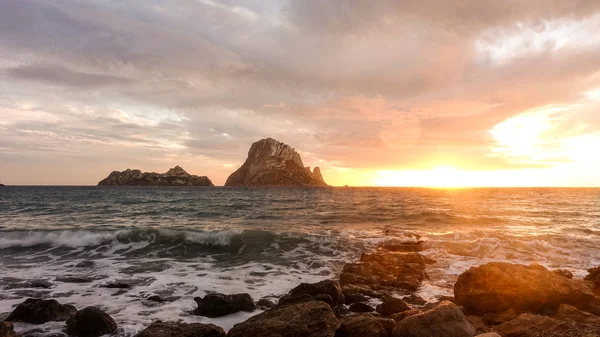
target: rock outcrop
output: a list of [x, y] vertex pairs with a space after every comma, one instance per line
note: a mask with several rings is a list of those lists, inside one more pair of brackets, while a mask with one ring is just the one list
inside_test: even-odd
[[179, 166], [170, 169], [165, 173], [161, 174], [152, 172], [142, 172], [136, 169], [133, 170], [129, 169], [121, 172], [117, 171], [113, 171], [109, 176], [98, 183], [98, 186], [214, 186], [212, 182], [208, 177], [204, 176], [191, 175]]
[[591, 282], [569, 279], [552, 272], [542, 266], [534, 264], [528, 266], [496, 262], [472, 268], [460, 275], [454, 287], [454, 291], [457, 304], [462, 305], [471, 313], [482, 314], [493, 312], [502, 312], [512, 308], [518, 312], [544, 313], [554, 311], [562, 304], [569, 304], [581, 310], [589, 310], [591, 304], [594, 299], [593, 287]]
[[372, 337], [388, 337], [388, 332], [385, 328], [384, 321], [370, 314], [362, 314], [347, 317], [341, 320], [340, 328], [336, 332], [335, 337], [363, 337], [367, 336]]
[[471, 326], [462, 312], [455, 304], [447, 301], [439, 303], [439, 305], [428, 311], [415, 315], [410, 316], [400, 321], [393, 329], [392, 337], [473, 337], [476, 333], [475, 329]]
[[79, 311], [66, 322], [67, 327], [66, 331], [70, 336], [83, 337], [98, 337], [103, 335], [112, 333], [117, 330], [117, 325], [113, 318], [101, 310], [94, 307], [87, 307]]
[[235, 325], [227, 334], [228, 337], [246, 337], [250, 336], [263, 337], [333, 337], [339, 326], [339, 322], [331, 308], [328, 304], [320, 301], [310, 301], [308, 302], [288, 305], [266, 311], [250, 318], [244, 322]]
[[6, 319], [6, 321], [17, 322], [23, 322], [33, 324], [41, 324], [52, 321], [65, 321], [67, 320], [76, 314], [77, 310], [74, 306], [61, 304], [55, 300], [51, 299], [49, 300], [35, 299], [31, 298], [18, 305]]
[[194, 300], [199, 306], [192, 312], [196, 315], [212, 318], [221, 317], [242, 311], [251, 312], [257, 309], [251, 296], [248, 293], [227, 295], [218, 293], [205, 295], [205, 298], [195, 297]]
[[281, 298], [279, 302], [279, 306], [287, 304], [305, 302], [309, 300], [321, 300], [329, 303], [334, 307], [345, 303], [345, 299], [339, 286], [337, 283], [331, 280], [326, 280], [313, 284], [303, 283], [290, 291], [289, 294]]
[[186, 337], [225, 337], [226, 335], [225, 331], [220, 327], [210, 324], [194, 323], [190, 324], [178, 322], [163, 322], [159, 321], [153, 323], [134, 337], [165, 337], [169, 336]]
[[310, 167], [305, 167], [299, 154], [292, 148], [288, 145], [270, 138], [253, 143], [248, 153], [248, 157], [242, 166], [236, 171], [230, 175], [224, 186], [328, 186], [324, 180], [318, 167], [311, 172]]

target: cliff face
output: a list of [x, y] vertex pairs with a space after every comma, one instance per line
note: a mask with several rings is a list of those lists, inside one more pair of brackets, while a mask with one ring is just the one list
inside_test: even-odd
[[122, 172], [114, 171], [106, 178], [98, 183], [98, 186], [214, 186], [209, 177], [203, 176], [191, 175], [184, 170], [179, 166], [177, 166], [162, 174], [156, 173], [142, 172], [139, 170], [133, 169], [135, 170], [128, 169]]
[[304, 166], [299, 154], [291, 147], [281, 142], [269, 138], [253, 143], [249, 151], [248, 157], [243, 165], [227, 179], [225, 186], [328, 186], [324, 180], [318, 167], [316, 167], [312, 173], [309, 168]]

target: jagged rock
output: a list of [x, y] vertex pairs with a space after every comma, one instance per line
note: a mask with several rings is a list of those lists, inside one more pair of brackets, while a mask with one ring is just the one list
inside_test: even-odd
[[251, 312], [256, 309], [254, 302], [251, 296], [247, 293], [239, 294], [226, 295], [218, 293], [207, 294], [204, 298], [197, 297], [193, 299], [199, 306], [192, 312], [196, 315], [212, 318], [221, 317], [242, 311]]
[[588, 270], [588, 274], [585, 278], [585, 280], [593, 282], [596, 286], [600, 288], [600, 267], [596, 267], [598, 268], [593, 268]]
[[335, 281], [329, 280], [325, 280], [320, 282], [312, 284], [306, 283], [302, 283], [293, 289], [288, 293], [287, 298], [282, 302], [292, 303], [294, 298], [299, 298], [308, 296], [313, 297], [320, 295], [328, 295], [331, 299], [331, 303], [332, 307], [334, 307], [345, 303], [345, 298], [343, 294], [339, 285]]
[[340, 327], [335, 333], [335, 337], [387, 337], [388, 333], [382, 320], [370, 314], [362, 314], [347, 317], [341, 320]]
[[375, 309], [369, 305], [365, 303], [359, 302], [355, 303], [354, 303], [349, 306], [349, 310], [352, 312], [359, 313], [367, 313], [375, 311]]
[[395, 326], [391, 337], [473, 337], [476, 333], [475, 329], [471, 326], [462, 312], [456, 305], [450, 302], [443, 302], [434, 308], [428, 311], [415, 315], [410, 316], [402, 320]]
[[570, 305], [565, 304], [561, 304], [556, 311], [555, 318], [566, 321], [572, 321], [582, 323], [591, 323], [600, 324], [600, 317], [593, 315], [590, 313], [582, 311]]
[[14, 332], [14, 328], [12, 322], [5, 321], [0, 323], [0, 337], [19, 337], [19, 335], [18, 334]]
[[586, 282], [579, 280], [571, 280], [549, 271], [542, 266], [533, 264], [529, 266], [495, 262], [472, 268], [460, 275], [454, 287], [455, 296], [457, 304], [462, 305], [470, 312], [480, 314], [495, 312], [502, 312], [512, 308], [518, 312], [527, 312], [540, 313], [555, 310], [561, 304], [569, 304], [586, 311], [594, 297], [592, 287]]
[[224, 186], [328, 186], [325, 182], [318, 167], [312, 173], [309, 168], [305, 167], [298, 153], [288, 145], [270, 138], [253, 143], [248, 153], [248, 157], [244, 163], [240, 168], [230, 175]]
[[17, 306], [11, 314], [6, 319], [6, 321], [17, 322], [23, 322], [33, 324], [42, 324], [51, 321], [65, 321], [72, 317], [78, 311], [73, 305], [64, 305], [52, 299], [48, 300], [36, 299], [30, 298]]
[[394, 314], [406, 311], [411, 309], [402, 299], [396, 298], [389, 296], [383, 298], [382, 303], [377, 306], [377, 312], [385, 316], [390, 316]]
[[162, 174], [151, 172], [142, 172], [136, 169], [133, 170], [129, 169], [121, 172], [117, 171], [113, 171], [109, 176], [98, 183], [98, 186], [214, 186], [209, 177], [203, 176], [191, 175], [184, 170], [179, 166], [177, 166]]
[[425, 277], [426, 258], [418, 253], [412, 252], [394, 252], [379, 251], [372, 253], [364, 253], [358, 263], [347, 264], [343, 269], [340, 279], [342, 286], [352, 284], [366, 286], [374, 290], [390, 288], [394, 290], [402, 289], [410, 291], [414, 291], [418, 288]]
[[190, 324], [178, 322], [163, 322], [159, 321], [153, 323], [148, 327], [136, 335], [135, 337], [225, 337], [226, 333], [222, 328], [212, 324], [206, 324], [196, 323]]
[[95, 307], [87, 307], [79, 311], [66, 322], [67, 326], [66, 332], [71, 336], [84, 337], [97, 337], [114, 332], [117, 328], [117, 325], [110, 315]]
[[227, 333], [228, 337], [332, 337], [339, 326], [339, 322], [331, 308], [328, 304], [320, 301], [311, 301], [307, 302], [289, 305], [272, 309], [252, 317], [244, 322], [237, 324]]

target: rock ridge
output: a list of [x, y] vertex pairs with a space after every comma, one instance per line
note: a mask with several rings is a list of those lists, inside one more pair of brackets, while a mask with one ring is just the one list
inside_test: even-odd
[[128, 169], [124, 171], [113, 171], [109, 176], [98, 183], [98, 186], [214, 186], [212, 182], [208, 177], [204, 176], [191, 175], [179, 166], [170, 169], [165, 173], [143, 172], [137, 169]]

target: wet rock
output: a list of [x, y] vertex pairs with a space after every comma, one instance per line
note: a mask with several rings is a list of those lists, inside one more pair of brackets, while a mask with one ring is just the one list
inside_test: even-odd
[[389, 296], [383, 298], [382, 303], [377, 306], [377, 312], [385, 316], [390, 316], [394, 314], [406, 311], [411, 309], [402, 299], [396, 298]]
[[252, 317], [244, 322], [235, 325], [228, 333], [227, 337], [332, 337], [339, 326], [339, 322], [330, 306], [328, 304], [318, 301], [311, 301], [303, 303], [293, 304], [272, 309]]
[[130, 289], [131, 287], [131, 285], [123, 282], [110, 282], [100, 286], [104, 288], [115, 289]]
[[421, 313], [421, 311], [416, 309], [412, 309], [404, 311], [394, 314], [393, 314], [389, 317], [396, 322], [400, 322], [401, 321], [407, 317], [419, 314]]
[[420, 297], [413, 294], [412, 295], [404, 297], [403, 296], [403, 300], [407, 303], [415, 305], [424, 305], [428, 302], [426, 300], [421, 297]]
[[600, 287], [600, 267], [596, 267], [588, 270], [588, 274], [585, 278], [585, 280], [593, 282], [596, 286], [596, 287]]
[[571, 280], [549, 271], [542, 266], [533, 264], [528, 266], [506, 263], [490, 263], [482, 266], [472, 268], [460, 275], [454, 287], [456, 303], [462, 305], [471, 313], [482, 314], [493, 312], [502, 312], [512, 308], [519, 312], [531, 312], [536, 313], [556, 309], [561, 304], [569, 304], [586, 311], [594, 297], [593, 291], [587, 282], [576, 280]]
[[276, 304], [270, 300], [265, 298], [261, 299], [257, 302], [257, 307], [264, 310], [269, 309], [270, 309], [276, 306]]
[[42, 324], [51, 321], [65, 321], [73, 316], [77, 311], [75, 307], [71, 305], [64, 305], [52, 299], [48, 300], [36, 299], [31, 298], [18, 305], [10, 315], [6, 319], [6, 321], [17, 322], [23, 322], [33, 324]]
[[423, 246], [422, 248], [423, 241], [406, 241], [394, 240], [390, 240], [382, 243], [379, 247], [381, 249], [393, 252], [419, 252], [423, 250]]
[[14, 332], [14, 328], [12, 323], [10, 322], [6, 322], [6, 321], [0, 323], [0, 337], [19, 337], [19, 335], [18, 334]]
[[225, 186], [328, 186], [323, 179], [319, 168], [315, 168], [312, 173], [309, 168], [305, 167], [298, 153], [288, 145], [270, 138], [253, 143], [248, 153], [248, 157], [242, 166], [228, 177]]
[[362, 255], [360, 261], [356, 263], [347, 264], [343, 269], [340, 279], [342, 285], [354, 284], [359, 285], [366, 286], [373, 290], [377, 290], [391, 288], [395, 290], [402, 289], [414, 292], [425, 278], [425, 272], [426, 258], [419, 254], [414, 252], [402, 252], [398, 253], [394, 252], [379, 251], [374, 253], [366, 253]]
[[592, 313], [582, 311], [570, 305], [563, 304], [556, 310], [555, 318], [565, 321], [572, 321], [582, 323], [591, 323], [600, 324], [600, 317], [590, 314]]
[[354, 303], [349, 306], [349, 310], [352, 312], [359, 313], [367, 313], [375, 311], [375, 309], [369, 305], [365, 303], [359, 302], [355, 303]]
[[92, 277], [71, 276], [63, 276], [65, 277], [60, 277], [56, 279], [56, 281], [66, 283], [90, 283], [96, 280]]
[[50, 282], [46, 280], [32, 280], [27, 283], [27, 287], [32, 288], [49, 289], [53, 287], [53, 284]]
[[471, 337], [475, 336], [475, 330], [470, 324], [460, 309], [454, 304], [450, 302], [444, 302], [436, 307], [428, 311], [415, 315], [407, 317], [398, 323], [393, 330], [392, 337]]
[[369, 299], [370, 298], [362, 294], [351, 294], [353, 295], [345, 296], [346, 302], [345, 300], [346, 304], [351, 304], [361, 302], [367, 302]]
[[136, 335], [136, 337], [225, 337], [226, 333], [222, 328], [212, 324], [205, 324], [195, 323], [191, 324], [176, 322], [163, 322], [159, 321], [153, 323], [141, 332]]
[[152, 295], [147, 298], [148, 301], [159, 303], [163, 303], [167, 301], [161, 297], [157, 295]]
[[552, 272], [560, 276], [564, 277], [568, 279], [573, 279], [573, 275], [571, 271], [564, 269], [556, 269], [558, 270], [553, 270]]
[[365, 298], [365, 301], [369, 297], [375, 298], [379, 298], [384, 295], [382, 293], [375, 291], [369, 287], [364, 285], [354, 284], [346, 284], [341, 286], [342, 292], [346, 300], [346, 303], [349, 304], [360, 301], [351, 301], [350, 298], [354, 299], [361, 298]]
[[254, 302], [251, 296], [246, 293], [240, 294], [226, 295], [218, 293], [207, 294], [204, 298], [197, 297], [193, 299], [199, 306], [192, 312], [196, 315], [208, 317], [212, 318], [225, 316], [242, 311], [251, 312], [256, 309]]
[[347, 317], [341, 320], [339, 329], [335, 332], [335, 337], [387, 337], [388, 333], [382, 321], [378, 318], [369, 314], [361, 314]]
[[117, 325], [110, 315], [95, 307], [87, 307], [79, 311], [66, 322], [67, 326], [66, 332], [71, 336], [84, 337], [98, 337], [107, 334], [113, 333], [117, 329]]
[[347, 308], [343, 305], [339, 305], [334, 308], [334, 312], [337, 318], [341, 318], [352, 314], [352, 312]]
[[287, 305], [307, 302], [314, 301], [319, 301], [324, 302], [328, 304], [333, 308], [335, 307], [332, 298], [328, 295], [324, 294], [320, 294], [313, 296], [306, 294], [300, 294], [296, 296], [292, 296], [288, 294], [282, 297], [279, 301], [277, 305], [278, 307]]
[[517, 318], [518, 316], [515, 310], [512, 308], [500, 313], [491, 313], [484, 316], [483, 320], [489, 325], [499, 325]]
[[80, 268], [86, 268], [93, 267], [95, 264], [95, 262], [91, 260], [85, 260], [76, 264], [75, 267]]
[[319, 295], [329, 295], [332, 300], [333, 307], [345, 303], [345, 298], [343, 294], [339, 285], [335, 281], [329, 280], [325, 280], [320, 282], [312, 284], [307, 283], [303, 283], [291, 290], [288, 295], [291, 297], [297, 297], [305, 295], [308, 295], [313, 297]]

